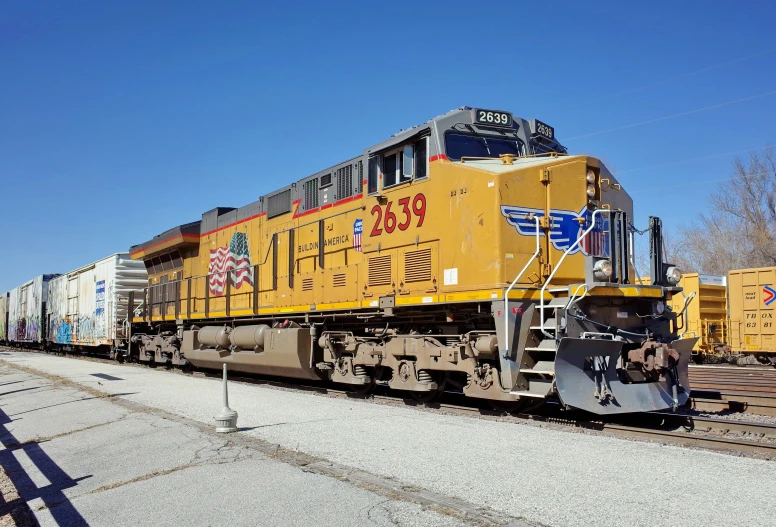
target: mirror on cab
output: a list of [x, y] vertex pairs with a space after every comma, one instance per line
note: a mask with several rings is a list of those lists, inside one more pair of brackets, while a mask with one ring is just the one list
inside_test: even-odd
[[413, 174], [414, 150], [413, 146], [409, 145], [403, 147], [403, 155], [402, 172], [403, 180], [411, 178]]

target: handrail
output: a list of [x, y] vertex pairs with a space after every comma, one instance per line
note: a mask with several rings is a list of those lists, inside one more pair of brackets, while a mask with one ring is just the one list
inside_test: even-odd
[[[525, 217], [530, 220], [532, 216], [536, 226], [536, 247], [535, 251], [504, 293], [504, 358], [509, 358], [509, 319], [508, 315], [509, 311], [508, 304], [508, 295], [515, 285], [525, 272], [534, 259], [536, 258], [540, 251], [540, 217], [530, 214]], [[508, 215], [511, 216], [512, 212]]]
[[545, 331], [544, 322], [544, 292], [567, 255], [578, 246], [581, 241], [592, 231], [596, 224], [595, 219], [596, 214], [601, 213], [612, 213], [612, 209], [596, 209], [592, 214], [590, 220], [590, 227], [582, 233], [572, 245], [568, 247], [555, 266], [546, 280], [540, 291], [540, 327], [543, 334], [548, 338], [555, 339], [556, 337]]

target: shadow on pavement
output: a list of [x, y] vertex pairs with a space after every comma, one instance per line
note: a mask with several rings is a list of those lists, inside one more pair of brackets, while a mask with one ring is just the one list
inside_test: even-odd
[[118, 393], [97, 397], [87, 397], [70, 401], [39, 407], [29, 410], [10, 415], [9, 417], [14, 417], [25, 414], [53, 407], [85, 401], [89, 400], [98, 399], [105, 399], [124, 396], [133, 395], [140, 392], [126, 392], [124, 393]]
[[[0, 452], [0, 464], [15, 487], [21, 499], [27, 502], [40, 497], [59, 526], [87, 527], [89, 525], [62, 491], [77, 485], [79, 481], [91, 477], [91, 475], [73, 479], [60, 468], [36, 442], [21, 444], [5, 426], [13, 421], [4, 411], [0, 410], [0, 440], [6, 449]], [[38, 488], [17, 459], [13, 453], [22, 449], [29, 458], [51, 484]], [[15, 522], [19, 523], [12, 511], [14, 502], [0, 504], [0, 513], [5, 514], [11, 512]]]
[[15, 390], [2, 393], [0, 393], [0, 396], [10, 395], [10, 394], [22, 392], [30, 390], [38, 389], [44, 386], [34, 386], [36, 387], [24, 388]]

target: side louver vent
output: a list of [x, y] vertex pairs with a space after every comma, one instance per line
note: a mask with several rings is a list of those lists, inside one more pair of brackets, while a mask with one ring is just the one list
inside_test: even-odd
[[370, 258], [368, 266], [368, 278], [369, 286], [382, 286], [391, 284], [391, 255], [385, 255]]
[[289, 189], [269, 197], [267, 200], [267, 217], [272, 218], [291, 211], [291, 190]]
[[346, 275], [345, 273], [341, 273], [339, 274], [335, 274], [333, 277], [333, 286], [336, 287], [344, 287], [346, 284]]
[[302, 290], [305, 291], [309, 291], [313, 290], [313, 278], [303, 278], [302, 281]]
[[405, 269], [405, 282], [415, 282], [431, 280], [432, 276], [431, 253], [431, 248], [426, 249], [406, 252], [404, 261]]

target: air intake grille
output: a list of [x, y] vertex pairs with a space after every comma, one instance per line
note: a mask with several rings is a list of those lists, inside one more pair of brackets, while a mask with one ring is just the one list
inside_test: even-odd
[[332, 174], [330, 173], [328, 174], [322, 175], [320, 179], [320, 187], [322, 188], [328, 186], [332, 184]]
[[347, 165], [336, 170], [337, 180], [337, 199], [341, 199], [349, 197], [353, 195], [353, 169], [352, 165]]
[[374, 257], [369, 259], [368, 270], [368, 281], [370, 287], [375, 286], [391, 285], [391, 256], [388, 255]]
[[431, 267], [431, 248], [406, 252], [404, 261], [405, 269], [405, 282], [414, 282], [431, 280], [432, 276]]
[[346, 275], [345, 273], [341, 273], [339, 274], [335, 274], [333, 277], [333, 286], [336, 287], [344, 287], [346, 284]]
[[313, 290], [313, 278], [303, 278], [302, 281], [302, 290], [305, 291], [309, 291]]
[[267, 201], [267, 217], [270, 218], [287, 213], [291, 211], [291, 189], [289, 189], [269, 197]]
[[311, 180], [304, 183], [304, 210], [309, 210], [318, 207], [318, 178]]

